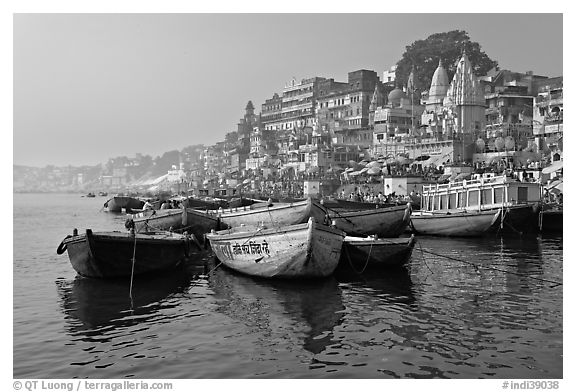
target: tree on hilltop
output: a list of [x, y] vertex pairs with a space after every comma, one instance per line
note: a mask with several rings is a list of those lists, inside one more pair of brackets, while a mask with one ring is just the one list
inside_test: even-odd
[[415, 69], [415, 78], [414, 83], [416, 91], [420, 92], [429, 89], [433, 75], [441, 59], [448, 76], [451, 80], [456, 71], [457, 63], [465, 50], [474, 70], [475, 76], [483, 76], [491, 69], [498, 66], [498, 62], [491, 59], [483, 52], [479, 43], [471, 41], [466, 31], [457, 30], [433, 34], [424, 40], [418, 40], [407, 46], [401, 60], [397, 63], [396, 80], [399, 86], [405, 86], [413, 65]]

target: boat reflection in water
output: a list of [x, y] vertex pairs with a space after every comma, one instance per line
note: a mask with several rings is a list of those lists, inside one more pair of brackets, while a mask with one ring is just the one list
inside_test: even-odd
[[[132, 297], [130, 297], [130, 279], [91, 279], [78, 276], [72, 281], [58, 280], [56, 283], [63, 312], [68, 316], [69, 332], [75, 335], [80, 333], [93, 341], [105, 342], [109, 340], [114, 330], [131, 326], [151, 320], [161, 311], [178, 306], [178, 301], [168, 301], [170, 297], [180, 293], [184, 293], [194, 277], [182, 266], [177, 269], [153, 275], [138, 276], [134, 278], [132, 290]], [[197, 267], [200, 274], [203, 267]]]
[[[373, 296], [376, 301], [381, 305], [383, 299], [385, 304], [411, 304], [415, 301], [415, 297], [411, 275], [409, 266], [383, 270], [369, 274], [352, 274], [348, 272], [338, 272], [335, 276], [339, 282], [356, 293], [356, 289], [362, 290], [359, 295], [369, 294], [367, 296]], [[370, 301], [369, 297], [364, 299]]]
[[343, 321], [344, 307], [338, 282], [332, 277], [308, 281], [266, 280], [242, 275], [229, 269], [219, 269], [210, 276], [209, 283], [218, 304], [217, 311], [244, 325], [249, 332], [258, 335], [258, 347], [275, 346], [283, 342], [291, 346], [297, 345], [314, 354], [320, 353], [333, 343], [333, 329]]

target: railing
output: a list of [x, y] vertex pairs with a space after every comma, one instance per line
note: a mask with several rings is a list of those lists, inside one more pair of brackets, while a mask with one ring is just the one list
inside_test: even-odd
[[423, 193], [428, 192], [439, 192], [457, 188], [472, 187], [489, 184], [501, 184], [507, 182], [507, 178], [504, 174], [503, 176], [485, 177], [479, 179], [465, 180], [458, 182], [453, 182], [446, 184], [439, 184], [427, 185], [423, 186]]

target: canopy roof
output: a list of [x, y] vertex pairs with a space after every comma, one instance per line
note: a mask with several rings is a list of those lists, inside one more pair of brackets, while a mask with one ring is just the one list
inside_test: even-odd
[[550, 166], [549, 166], [543, 169], [542, 172], [543, 174], [547, 174], [552, 173], [559, 170], [563, 168], [563, 161], [561, 160], [553, 162]]

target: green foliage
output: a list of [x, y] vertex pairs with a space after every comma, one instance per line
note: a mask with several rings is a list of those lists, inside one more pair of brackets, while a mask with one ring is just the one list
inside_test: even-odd
[[432, 34], [424, 40], [418, 40], [407, 46], [402, 58], [397, 64], [396, 79], [399, 86], [405, 86], [412, 67], [415, 66], [415, 83], [416, 91], [420, 92], [429, 89], [432, 77], [441, 58], [450, 80], [454, 75], [458, 61], [465, 50], [474, 70], [475, 76], [483, 76], [491, 69], [499, 64], [483, 52], [479, 43], [471, 41], [467, 32], [460, 30], [454, 30], [448, 32]]

